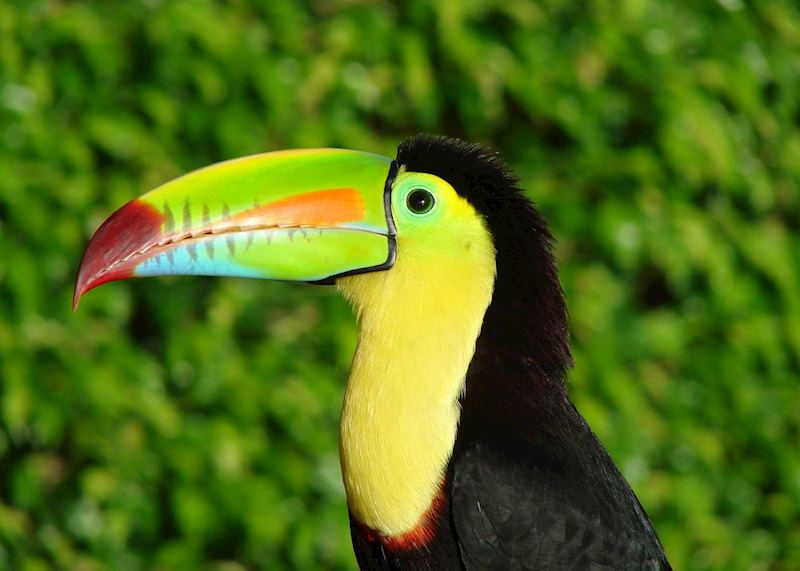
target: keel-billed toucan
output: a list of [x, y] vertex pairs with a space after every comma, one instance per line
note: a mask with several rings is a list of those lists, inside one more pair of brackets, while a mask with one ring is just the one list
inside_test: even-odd
[[669, 569], [662, 547], [643, 508], [595, 435], [568, 399], [564, 378], [571, 365], [566, 308], [551, 248], [552, 238], [546, 222], [520, 190], [518, 179], [497, 155], [464, 141], [422, 135], [403, 141], [394, 160], [369, 153], [332, 149], [283, 151], [241, 158], [198, 170], [159, 187], [119, 209], [94, 233], [78, 271], [74, 303], [91, 288], [114, 279], [171, 274], [222, 275], [335, 284], [355, 308], [361, 329], [344, 400], [340, 432], [340, 456], [356, 556], [362, 569], [567, 570]]

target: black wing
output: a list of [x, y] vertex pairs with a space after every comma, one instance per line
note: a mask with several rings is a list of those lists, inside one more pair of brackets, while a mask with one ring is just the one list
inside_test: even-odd
[[[579, 470], [574, 473], [554, 471], [545, 463], [515, 461], [510, 456], [486, 443], [475, 442], [453, 459], [452, 484], [452, 515], [464, 565], [467, 570], [573, 570], [590, 569], [594, 571], [641, 570], [663, 570], [670, 569], [654, 531], [633, 493], [613, 466], [611, 472], [594, 474], [596, 482], [586, 478], [593, 470]], [[616, 484], [609, 489], [608, 481]]]

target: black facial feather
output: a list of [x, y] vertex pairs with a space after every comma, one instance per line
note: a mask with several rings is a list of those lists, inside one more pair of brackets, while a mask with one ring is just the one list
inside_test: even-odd
[[534, 368], [549, 381], [562, 381], [572, 362], [569, 348], [567, 311], [552, 250], [553, 238], [545, 220], [519, 186], [519, 179], [498, 155], [478, 145], [446, 137], [422, 134], [403, 140], [398, 149], [396, 162], [410, 171], [429, 173], [444, 179], [482, 215], [492, 237], [496, 251], [497, 275], [494, 294], [486, 314], [475, 357], [483, 355], [496, 359], [524, 359], [526, 365]]

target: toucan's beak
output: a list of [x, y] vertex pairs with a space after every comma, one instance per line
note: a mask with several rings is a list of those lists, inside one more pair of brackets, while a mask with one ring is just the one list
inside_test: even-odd
[[73, 300], [74, 308], [83, 294], [97, 286], [110, 281], [136, 277], [178, 274], [236, 276], [307, 282], [329, 281], [338, 276], [390, 268], [395, 256], [394, 228], [389, 205], [392, 159], [362, 152], [334, 149], [312, 149], [269, 153], [232, 160], [200, 169], [161, 186], [119, 209], [100, 226], [87, 246], [79, 268]]

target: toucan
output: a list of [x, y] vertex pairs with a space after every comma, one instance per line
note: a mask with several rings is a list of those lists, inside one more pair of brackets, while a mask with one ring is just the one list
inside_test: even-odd
[[272, 152], [226, 161], [186, 174], [122, 206], [101, 225], [87, 245], [77, 274], [73, 305], [90, 289], [115, 279], [176, 274], [235, 276], [334, 285], [353, 305], [359, 326], [358, 342], [344, 396], [340, 427], [340, 456], [354, 551], [363, 570], [610, 570], [671, 569], [649, 517], [612, 459], [568, 397], [565, 378], [572, 365], [566, 306], [552, 249], [553, 238], [545, 219], [522, 191], [519, 178], [495, 152], [461, 140], [422, 134], [403, 140], [394, 158], [344, 149], [309, 149]]

